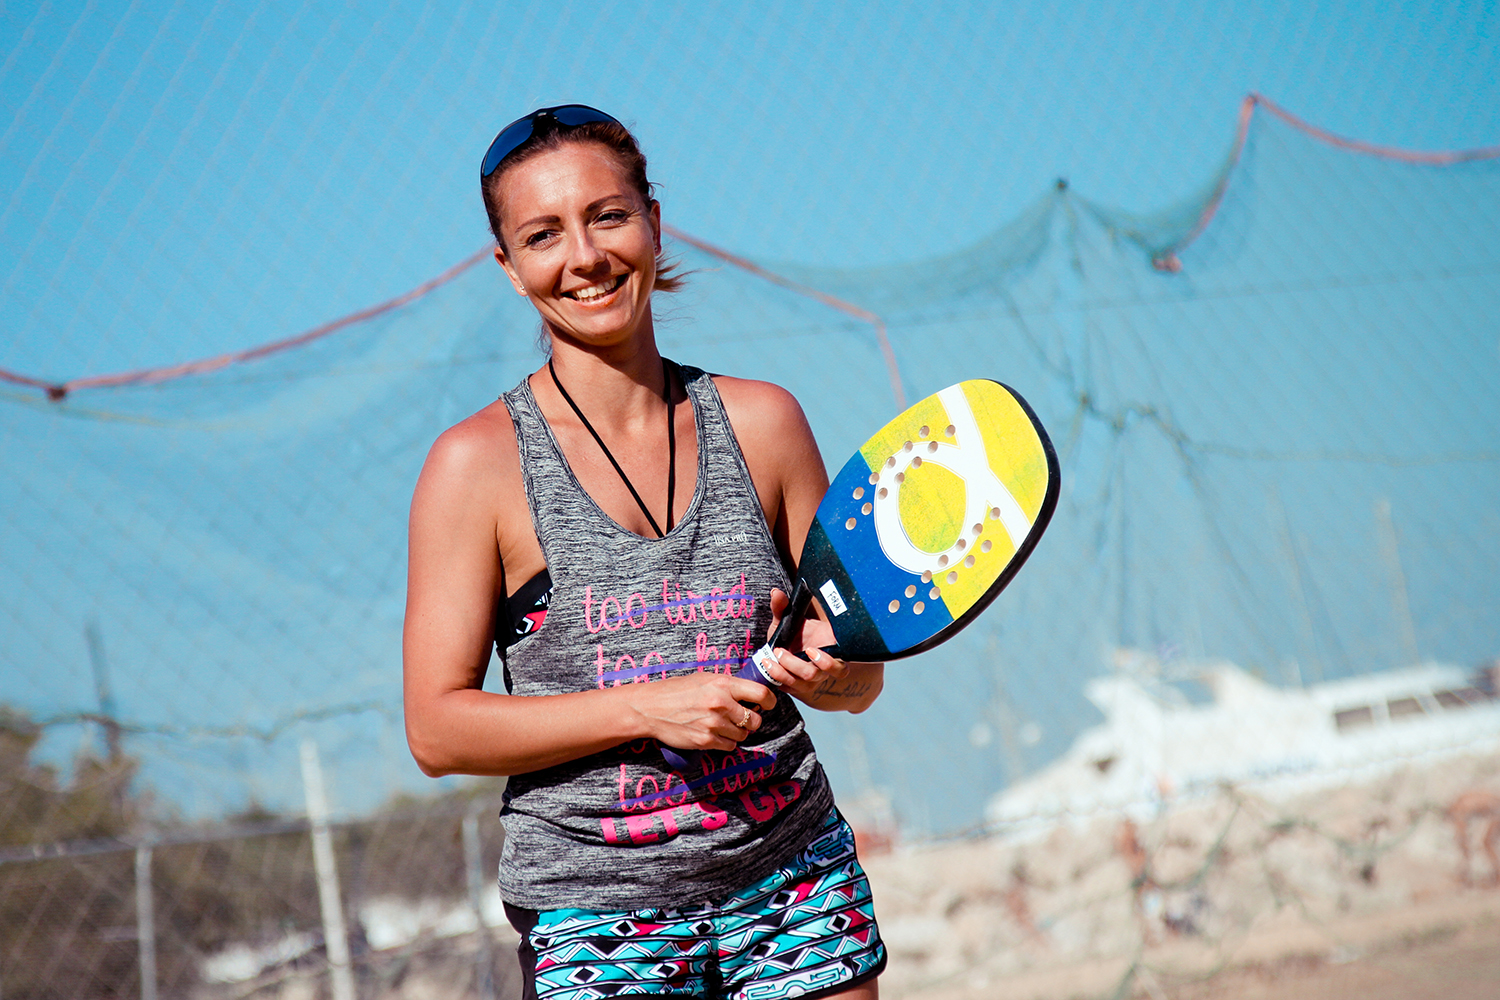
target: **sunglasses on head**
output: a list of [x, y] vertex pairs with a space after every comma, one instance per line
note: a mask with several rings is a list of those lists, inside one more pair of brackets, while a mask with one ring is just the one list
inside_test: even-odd
[[509, 124], [499, 132], [491, 144], [482, 162], [481, 179], [488, 179], [508, 156], [536, 136], [564, 127], [572, 128], [591, 123], [602, 122], [620, 124], [615, 118], [594, 108], [578, 104], [572, 104], [539, 109]]

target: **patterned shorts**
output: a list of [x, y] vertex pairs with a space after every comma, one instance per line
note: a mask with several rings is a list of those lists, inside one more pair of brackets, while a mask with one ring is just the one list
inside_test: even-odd
[[813, 998], [851, 988], [880, 974], [887, 956], [875, 922], [868, 881], [856, 857], [852, 831], [837, 813], [831, 815], [812, 843], [782, 869], [720, 903], [679, 908], [610, 912], [564, 909], [537, 912], [506, 904], [507, 915], [522, 937], [519, 950], [527, 1000], [583, 1000], [638, 995], [747, 1000]]

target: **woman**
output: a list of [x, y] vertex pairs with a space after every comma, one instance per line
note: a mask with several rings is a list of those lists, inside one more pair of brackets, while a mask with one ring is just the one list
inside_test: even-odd
[[[434, 445], [417, 485], [411, 512], [409, 586], [404, 646], [408, 743], [424, 773], [508, 775], [500, 888], [517, 930], [528, 995], [555, 1000], [622, 994], [717, 996], [836, 996], [873, 997], [884, 960], [864, 878], [793, 699], [824, 710], [863, 711], [881, 690], [881, 664], [843, 664], [816, 646], [832, 642], [826, 623], [811, 621], [802, 632], [806, 659], [782, 649], [768, 670], [779, 691], [733, 676], [785, 608], [787, 578], [829, 480], [797, 401], [775, 385], [706, 374], [661, 358], [654, 337], [651, 294], [677, 287], [660, 257], [660, 215], [637, 143], [618, 121], [594, 109], [573, 105], [539, 110], [502, 130], [483, 161], [482, 188], [500, 266], [540, 315], [550, 361], [499, 400], [444, 433]], [[481, 690], [493, 640], [505, 666], [505, 695]], [[660, 746], [708, 751], [688, 774], [671, 770]]]

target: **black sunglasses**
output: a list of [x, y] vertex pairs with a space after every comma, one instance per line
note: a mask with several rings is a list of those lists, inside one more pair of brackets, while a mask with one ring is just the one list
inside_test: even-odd
[[578, 104], [572, 104], [539, 109], [509, 124], [499, 132], [491, 144], [482, 162], [481, 179], [488, 179], [508, 156], [533, 138], [562, 127], [572, 128], [591, 123], [603, 122], [620, 124], [615, 118], [594, 108]]

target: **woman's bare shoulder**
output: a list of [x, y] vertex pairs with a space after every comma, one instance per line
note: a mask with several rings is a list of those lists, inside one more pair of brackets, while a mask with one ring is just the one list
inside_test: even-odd
[[805, 493], [813, 497], [813, 507], [827, 485], [826, 472], [813, 432], [799, 403], [789, 391], [773, 383], [715, 375], [714, 382], [718, 389], [735, 436], [770, 517], [775, 517], [782, 498]]
[[791, 434], [797, 439], [811, 439], [811, 431], [800, 404], [788, 390], [771, 382], [714, 374], [713, 380], [737, 435], [743, 443], [747, 437], [775, 439]]
[[413, 554], [432, 553], [447, 563], [488, 552], [483, 558], [496, 559], [517, 582], [523, 582], [546, 566], [532, 528], [513, 421], [503, 402], [496, 402], [445, 431], [432, 446], [414, 491], [410, 523]]
[[506, 553], [529, 563], [530, 549], [536, 546], [530, 527], [518, 444], [511, 415], [502, 401], [495, 402], [443, 432], [431, 447], [414, 492], [412, 504], [413, 527], [420, 521], [435, 527], [443, 525], [463, 533], [479, 530], [492, 536]]
[[520, 485], [519, 452], [512, 419], [505, 404], [498, 400], [441, 433], [430, 449], [419, 485], [431, 482], [434, 486], [456, 481], [472, 488], [476, 480], [490, 480], [496, 484], [513, 482]]

